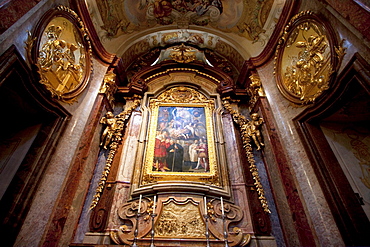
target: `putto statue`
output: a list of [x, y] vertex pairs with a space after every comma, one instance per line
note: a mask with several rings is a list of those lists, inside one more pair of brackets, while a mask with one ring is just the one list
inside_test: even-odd
[[246, 124], [248, 125], [247, 130], [248, 135], [252, 138], [255, 143], [257, 147], [257, 150], [260, 150], [262, 145], [263, 147], [264, 145], [264, 144], [262, 140], [262, 136], [260, 130], [261, 127], [264, 122], [263, 118], [259, 117], [258, 113], [255, 113], [251, 114], [251, 120]]
[[111, 111], [109, 111], [105, 114], [107, 115], [100, 120], [100, 123], [106, 125], [101, 137], [101, 141], [100, 146], [103, 146], [104, 149], [107, 149], [107, 146], [111, 143], [112, 139], [113, 136], [117, 126], [116, 125], [116, 119]]

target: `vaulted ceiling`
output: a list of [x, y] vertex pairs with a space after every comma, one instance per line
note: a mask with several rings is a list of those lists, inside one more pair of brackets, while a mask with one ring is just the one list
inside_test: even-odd
[[[245, 62], [252, 57], [258, 57], [266, 47], [272, 37], [281, 17], [286, 18], [283, 13], [283, 9], [293, 5], [294, 1], [284, 0], [169, 0], [91, 0], [86, 3], [96, 33], [105, 49], [121, 58], [125, 68], [132, 67], [134, 62], [138, 62], [138, 58], [158, 47], [162, 50], [183, 43], [190, 45], [187, 49], [195, 49], [198, 53], [210, 52], [215, 60], [228, 61], [235, 72], [234, 75], [240, 73]], [[285, 23], [286, 19], [279, 24], [281, 30], [281, 23]], [[165, 55], [162, 51], [162, 60]]]

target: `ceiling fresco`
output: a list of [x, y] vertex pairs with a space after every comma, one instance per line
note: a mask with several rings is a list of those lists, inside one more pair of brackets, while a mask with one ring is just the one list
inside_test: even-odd
[[272, 7], [274, 0], [267, 0], [263, 1], [259, 0], [231, 0], [227, 1], [215, 0], [211, 1], [207, 0], [127, 0], [97, 0], [96, 3], [104, 25], [100, 27], [105, 31], [106, 38], [113, 38], [121, 35], [153, 27], [157, 25], [168, 25], [175, 24], [180, 28], [187, 28], [191, 25], [204, 26], [210, 26], [217, 29], [228, 32], [233, 32], [252, 40], [258, 40], [260, 34], [266, 31], [263, 28]]
[[[203, 47], [214, 48], [220, 40], [241, 51], [243, 59], [257, 55], [262, 50], [274, 28], [286, 0], [177, 0], [96, 0], [87, 2], [90, 14], [103, 44], [109, 52], [115, 53], [120, 56], [124, 54], [128, 47], [146, 38], [151, 45], [162, 45], [180, 37], [183, 39], [188, 38], [187, 42], [200, 43]], [[170, 37], [171, 33], [181, 33], [179, 37]], [[197, 31], [202, 35], [191, 35]], [[166, 32], [170, 34], [161, 35]]]

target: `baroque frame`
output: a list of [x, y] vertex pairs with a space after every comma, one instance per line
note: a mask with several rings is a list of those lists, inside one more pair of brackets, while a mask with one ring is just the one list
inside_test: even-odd
[[275, 57], [275, 65], [274, 72], [276, 79], [278, 89], [285, 98], [294, 103], [302, 105], [312, 103], [326, 91], [330, 88], [334, 79], [336, 72], [345, 53], [343, 48], [338, 45], [335, 33], [331, 26], [326, 23], [323, 18], [316, 15], [310, 11], [303, 11], [294, 16], [285, 28], [277, 47]]
[[[172, 181], [199, 182], [217, 186], [220, 186], [219, 175], [219, 170], [216, 164], [216, 151], [213, 134], [213, 119], [214, 101], [206, 98], [204, 95], [193, 89], [185, 86], [171, 88], [162, 93], [156, 98], [149, 100], [149, 107], [151, 114], [149, 125], [149, 129], [148, 142], [145, 154], [142, 176], [140, 183], [143, 186], [154, 183]], [[202, 169], [198, 171], [194, 170], [190, 171], [174, 171], [172, 168], [167, 171], [162, 171], [156, 169], [155, 152], [156, 139], [159, 133], [159, 123], [160, 119], [159, 112], [162, 108], [189, 111], [196, 109], [204, 113], [204, 119], [205, 125], [204, 132], [205, 136], [199, 137], [198, 140], [203, 139], [202, 142], [206, 143], [208, 152], [206, 168]], [[168, 131], [169, 138], [179, 142], [181, 146], [198, 138], [188, 138], [179, 135], [174, 132]]]
[[60, 5], [44, 14], [37, 25], [33, 34], [29, 36], [26, 46], [29, 61], [35, 66], [39, 76], [39, 81], [54, 99], [67, 103], [72, 103], [76, 101], [76, 97], [86, 88], [92, 71], [92, 49], [88, 32], [82, 21], [76, 13], [70, 8]]

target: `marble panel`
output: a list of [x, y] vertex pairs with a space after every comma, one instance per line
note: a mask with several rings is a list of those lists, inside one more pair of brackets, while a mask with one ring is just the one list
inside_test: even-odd
[[120, 160], [121, 160], [120, 167], [118, 173], [117, 180], [126, 182], [131, 183], [132, 175], [134, 168], [135, 164], [135, 160], [137, 156], [137, 150], [139, 142], [139, 134], [141, 127], [142, 120], [142, 116], [140, 112], [133, 112], [126, 132], [124, 137], [124, 141], [122, 142], [123, 148]]
[[[256, 163], [255, 163], [258, 169], [260, 178], [261, 179], [261, 183], [264, 189], [266, 199], [269, 206], [270, 212], [269, 217], [271, 221], [272, 230], [272, 234], [275, 238], [275, 240], [278, 246], [284, 246], [288, 245], [285, 242], [281, 224], [277, 210], [271, 186], [269, 182], [269, 178], [267, 172], [264, 162], [262, 158], [262, 151], [260, 151], [254, 150], [254, 156]], [[265, 151], [268, 152], [268, 149]], [[289, 208], [288, 211], [289, 213]]]
[[243, 176], [242, 166], [240, 158], [241, 155], [244, 155], [244, 153], [240, 153], [240, 151], [235, 143], [236, 141], [236, 135], [233, 121], [229, 115], [225, 115], [222, 119], [224, 135], [226, 156], [228, 168], [230, 183], [233, 184], [245, 183], [244, 174]]
[[119, 227], [122, 223], [119, 218], [118, 215], [118, 209], [125, 203], [130, 199], [130, 185], [129, 183], [121, 182], [117, 182], [117, 185], [115, 186], [115, 190], [112, 207], [111, 206], [109, 218], [106, 230], [108, 231], [116, 229], [120, 228]]

